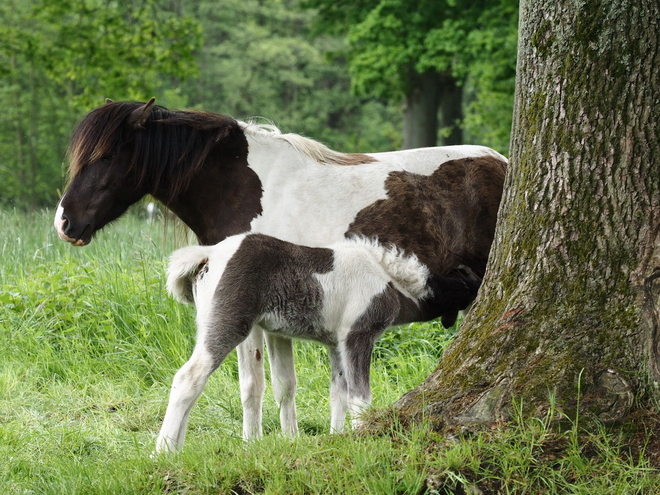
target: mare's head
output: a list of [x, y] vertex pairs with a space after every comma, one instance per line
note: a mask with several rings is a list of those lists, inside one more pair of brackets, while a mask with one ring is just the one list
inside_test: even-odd
[[59, 204], [55, 219], [55, 226], [61, 238], [77, 246], [87, 245], [95, 232], [124, 213], [129, 207], [147, 193], [143, 177], [131, 166], [134, 144], [134, 135], [142, 129], [153, 109], [153, 99], [146, 103], [117, 103], [107, 100], [106, 104], [90, 112], [74, 130], [68, 151], [70, 164], [67, 190]]
[[178, 112], [154, 105], [153, 97], [149, 102], [114, 102], [110, 100], [84, 117], [73, 133], [68, 152], [70, 162], [69, 183], [56, 212], [55, 226], [61, 239], [82, 247], [90, 242], [94, 233], [123, 214], [129, 207], [145, 195], [150, 194], [167, 204], [188, 187], [193, 176], [200, 170], [210, 151], [225, 135], [239, 125], [229, 117], [199, 112]]

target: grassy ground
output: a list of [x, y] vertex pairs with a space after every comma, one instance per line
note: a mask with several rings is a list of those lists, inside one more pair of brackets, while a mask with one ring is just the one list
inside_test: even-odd
[[[296, 365], [299, 377], [298, 408], [302, 435], [294, 441], [280, 437], [277, 407], [267, 391], [264, 417], [265, 439], [247, 443], [241, 441], [241, 413], [235, 353], [214, 374], [192, 414], [185, 451], [175, 456], [149, 457], [165, 410], [170, 380], [192, 351], [194, 332], [192, 309], [170, 300], [164, 289], [165, 259], [176, 245], [160, 224], [151, 225], [130, 215], [104, 230], [88, 248], [73, 248], [56, 238], [50, 212], [29, 215], [0, 211], [0, 486], [0, 493], [78, 494], [151, 493], [333, 493], [415, 494], [470, 493], [574, 493], [595, 494], [660, 493], [658, 472], [646, 442], [653, 446], [655, 431], [637, 437], [634, 446], [620, 430], [579, 435], [573, 426], [562, 431], [543, 420], [517, 420], [507, 428], [463, 436], [440, 436], [430, 425], [403, 426], [386, 411], [380, 413], [379, 428], [358, 434], [329, 435], [329, 372], [325, 350], [320, 346], [303, 342], [296, 344]], [[372, 370], [374, 405], [383, 409], [423, 380], [433, 368], [452, 333], [435, 324], [406, 326], [388, 331], [377, 345]]]

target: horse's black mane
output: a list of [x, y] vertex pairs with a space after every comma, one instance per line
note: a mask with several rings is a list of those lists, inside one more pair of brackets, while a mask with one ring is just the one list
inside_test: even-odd
[[134, 173], [139, 183], [150, 181], [166, 202], [187, 187], [190, 180], [203, 164], [214, 145], [221, 141], [228, 147], [227, 152], [241, 151], [230, 149], [235, 146], [243, 148], [245, 141], [241, 127], [232, 117], [207, 112], [193, 111], [174, 111], [154, 104], [148, 119], [142, 125], [134, 126], [128, 123], [130, 116], [145, 104], [140, 102], [109, 102], [95, 109], [85, 116], [73, 132], [68, 152], [70, 164], [69, 173], [70, 182], [87, 165], [100, 159], [113, 157], [121, 147], [130, 146], [132, 150], [128, 165], [130, 173]]

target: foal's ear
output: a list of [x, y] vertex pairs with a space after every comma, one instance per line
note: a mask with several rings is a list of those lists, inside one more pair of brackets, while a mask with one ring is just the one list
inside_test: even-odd
[[109, 104], [114, 103], [114, 101], [108, 98], [105, 99], [105, 104]]
[[149, 101], [142, 106], [133, 111], [127, 118], [127, 124], [135, 128], [142, 128], [143, 124], [147, 121], [153, 109], [152, 106], [155, 101], [155, 97], [152, 97]]

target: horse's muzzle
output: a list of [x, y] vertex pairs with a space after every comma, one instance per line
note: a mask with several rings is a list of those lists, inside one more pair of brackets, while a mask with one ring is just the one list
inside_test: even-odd
[[[54, 226], [57, 232], [59, 237], [63, 240], [70, 243], [74, 246], [84, 246], [90, 242], [85, 240], [82, 237], [77, 239], [68, 236], [65, 232], [69, 222], [65, 215], [61, 204], [57, 209], [54, 222]], [[82, 233], [83, 233], [87, 230], [87, 226]]]

